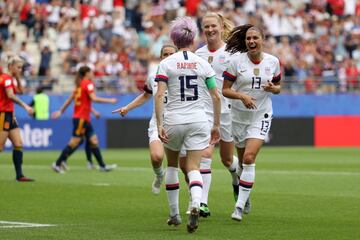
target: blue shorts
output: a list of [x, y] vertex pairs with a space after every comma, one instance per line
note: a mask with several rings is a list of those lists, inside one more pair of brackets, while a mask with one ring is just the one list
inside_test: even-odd
[[13, 112], [0, 112], [0, 131], [9, 131], [13, 129], [18, 128], [18, 124], [15, 117]]
[[75, 118], [73, 120], [73, 129], [72, 136], [75, 137], [81, 137], [79, 138], [85, 137], [88, 139], [94, 135], [95, 133], [93, 127], [90, 122], [87, 121], [83, 119], [79, 119]]

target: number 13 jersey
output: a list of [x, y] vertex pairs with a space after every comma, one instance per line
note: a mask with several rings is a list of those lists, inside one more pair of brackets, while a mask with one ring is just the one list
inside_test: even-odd
[[[232, 105], [233, 111], [240, 110], [238, 111], [261, 112], [267, 112], [268, 114], [272, 114], [272, 108], [271, 93], [264, 91], [263, 87], [269, 82], [276, 83], [280, 81], [281, 77], [281, 73], [279, 61], [275, 56], [265, 53], [263, 53], [263, 58], [261, 62], [255, 63], [250, 60], [246, 53], [239, 53], [231, 56], [227, 70], [223, 73], [224, 79], [234, 82], [232, 88], [237, 91], [255, 98], [256, 109], [247, 109], [241, 100], [233, 100]], [[243, 116], [233, 116], [233, 119], [240, 118]]]
[[168, 101], [166, 107], [166, 111], [164, 114], [164, 123], [170, 125], [182, 124], [207, 121], [204, 107], [205, 95], [205, 91], [208, 91], [205, 82], [207, 79], [216, 75], [210, 64], [200, 57], [189, 51], [180, 51], [172, 55], [161, 61], [157, 72], [155, 82], [163, 81], [167, 83], [168, 93]]

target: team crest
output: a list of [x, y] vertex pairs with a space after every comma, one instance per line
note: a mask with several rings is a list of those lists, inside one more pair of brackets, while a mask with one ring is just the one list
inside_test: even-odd
[[260, 69], [258, 68], [254, 68], [253, 70], [253, 74], [256, 76], [258, 76], [260, 73]]
[[210, 65], [213, 61], [213, 56], [209, 56], [208, 59], [208, 63], [210, 63]]
[[265, 67], [265, 74], [269, 76], [270, 74], [271, 76], [271, 72], [270, 67]]

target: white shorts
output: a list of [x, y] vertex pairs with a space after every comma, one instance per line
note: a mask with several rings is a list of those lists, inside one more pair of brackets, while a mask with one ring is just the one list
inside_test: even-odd
[[231, 113], [223, 113], [221, 114], [220, 123], [220, 136], [222, 141], [227, 142], [232, 142], [233, 140], [232, 130]]
[[235, 145], [236, 147], [241, 148], [245, 147], [245, 143], [246, 139], [252, 138], [264, 140], [267, 138], [271, 125], [271, 118], [266, 119], [264, 118], [260, 120], [250, 124], [234, 122], [232, 124], [232, 131], [234, 139]]
[[164, 125], [165, 130], [169, 138], [169, 142], [163, 145], [167, 148], [174, 151], [180, 151], [183, 145], [184, 150], [203, 150], [209, 146], [210, 137], [210, 133], [209, 124], [206, 122], [198, 122], [196, 123], [183, 124], [175, 125]]
[[161, 141], [159, 137], [158, 136], [158, 132], [156, 122], [151, 120], [149, 123], [148, 133], [149, 141], [149, 145], [152, 142], [158, 140], [156, 141]]

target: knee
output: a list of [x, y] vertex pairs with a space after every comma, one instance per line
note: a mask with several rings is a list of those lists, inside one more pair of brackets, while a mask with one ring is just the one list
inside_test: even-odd
[[252, 152], [247, 152], [249, 153], [245, 153], [243, 157], [243, 164], [250, 164], [255, 163], [256, 154]]
[[229, 156], [225, 155], [227, 156], [221, 156], [221, 160], [224, 166], [228, 168], [229, 167], [230, 167], [233, 161], [233, 156]]
[[212, 150], [209, 148], [205, 149], [202, 153], [202, 157], [207, 158], [212, 158]]
[[163, 156], [161, 154], [157, 153], [152, 153], [151, 155], [151, 159], [153, 163], [157, 164], [161, 164], [163, 160]]

